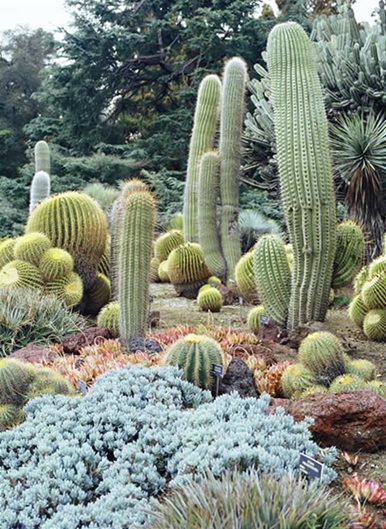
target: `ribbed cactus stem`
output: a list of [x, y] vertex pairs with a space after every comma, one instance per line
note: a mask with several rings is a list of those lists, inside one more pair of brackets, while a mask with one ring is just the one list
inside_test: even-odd
[[288, 22], [274, 27], [269, 36], [267, 50], [268, 66], [271, 83], [271, 95], [273, 107], [282, 201], [294, 254], [294, 262], [288, 324], [289, 328], [294, 328], [301, 324], [315, 320], [323, 321], [326, 315], [334, 261], [336, 240], [336, 224], [332, 171], [329, 157], [327, 124], [321, 88], [317, 73], [315, 55], [305, 31], [296, 23]]
[[226, 263], [222, 252], [221, 243], [217, 220], [217, 198], [219, 194], [219, 175], [220, 163], [218, 154], [215, 152], [207, 152], [202, 157], [200, 167], [198, 205], [198, 216], [199, 242], [203, 252], [205, 261], [210, 273], [222, 279], [226, 278]]
[[202, 81], [199, 88], [192, 133], [190, 144], [187, 173], [184, 196], [183, 220], [184, 236], [185, 242], [198, 242], [198, 227], [197, 212], [198, 190], [199, 170], [201, 158], [203, 154], [212, 148], [216, 130], [221, 93], [221, 83], [217, 75], [208, 75]]
[[36, 143], [34, 152], [35, 156], [35, 174], [41, 171], [43, 171], [49, 175], [51, 170], [50, 163], [50, 150], [48, 144], [43, 140]]
[[30, 201], [29, 212], [31, 213], [36, 206], [42, 201], [50, 195], [50, 178], [48, 173], [44, 171], [38, 171], [34, 176], [31, 183], [30, 194]]
[[221, 203], [221, 234], [222, 246], [227, 268], [227, 278], [228, 286], [235, 286], [234, 280], [235, 268], [241, 256], [241, 246], [239, 224], [239, 178], [241, 155], [241, 138], [243, 125], [245, 105], [245, 95], [247, 76], [247, 69], [245, 63], [242, 59], [235, 57], [226, 64], [223, 79], [223, 94], [221, 104], [220, 135], [219, 149], [220, 153], [220, 181]]
[[150, 192], [140, 190], [129, 193], [122, 201], [121, 234], [119, 244], [118, 269], [118, 299], [120, 308], [119, 315], [119, 329], [121, 339], [129, 350], [132, 340], [144, 337], [148, 315], [150, 272], [150, 264], [152, 256], [152, 246], [155, 217], [155, 202]]

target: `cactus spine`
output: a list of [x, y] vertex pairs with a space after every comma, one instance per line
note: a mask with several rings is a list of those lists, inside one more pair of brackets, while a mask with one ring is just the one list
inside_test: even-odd
[[46, 198], [50, 195], [50, 177], [48, 173], [44, 171], [38, 171], [34, 176], [31, 183], [30, 194], [30, 198], [29, 213], [31, 213], [36, 206]]
[[122, 200], [122, 216], [119, 222], [122, 230], [119, 242], [118, 269], [118, 300], [120, 309], [119, 314], [119, 324], [120, 336], [126, 347], [130, 350], [131, 341], [144, 336], [148, 314], [150, 271], [150, 264], [152, 256], [152, 244], [155, 219], [155, 202], [150, 192], [138, 190], [128, 193]]
[[275, 127], [282, 199], [294, 255], [291, 296], [289, 307], [288, 327], [292, 329], [303, 323], [315, 320], [324, 320], [327, 310], [336, 246], [335, 205], [331, 164], [329, 159], [327, 123], [313, 50], [305, 32], [299, 24], [288, 22], [274, 27], [269, 36], [267, 52]]
[[234, 279], [235, 267], [241, 256], [241, 248], [239, 224], [238, 220], [239, 212], [239, 177], [241, 153], [241, 140], [244, 112], [244, 104], [247, 75], [247, 71], [245, 63], [242, 59], [235, 57], [226, 64], [223, 79], [223, 92], [221, 104], [220, 135], [219, 149], [220, 153], [220, 182], [221, 204], [221, 237], [223, 254], [226, 262], [228, 286], [232, 286]]
[[223, 255], [217, 222], [217, 200], [219, 189], [219, 177], [220, 161], [217, 152], [207, 152], [202, 157], [200, 165], [199, 180], [198, 207], [198, 220], [199, 240], [204, 256], [206, 264], [211, 274], [215, 275], [223, 279], [226, 277], [226, 263]]
[[190, 144], [186, 183], [185, 187], [183, 217], [184, 238], [186, 242], [198, 242], [198, 231], [197, 210], [199, 166], [202, 155], [212, 147], [216, 130], [221, 92], [221, 83], [219, 79], [216, 75], [209, 75], [204, 78], [199, 87], [197, 102], [191, 139]]
[[35, 156], [35, 174], [41, 171], [43, 171], [49, 175], [51, 170], [50, 163], [50, 150], [48, 144], [44, 141], [38, 141], [35, 146], [34, 152]]

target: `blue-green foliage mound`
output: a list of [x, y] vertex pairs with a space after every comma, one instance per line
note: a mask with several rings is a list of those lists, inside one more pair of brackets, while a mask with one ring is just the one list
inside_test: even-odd
[[[292, 471], [298, 472], [299, 453], [303, 452], [329, 462], [335, 457], [332, 451], [322, 452], [311, 439], [306, 422], [295, 423], [292, 418], [279, 412], [275, 415], [264, 415], [270, 397], [242, 400], [238, 395], [224, 396], [213, 401], [211, 395], [182, 380], [180, 372], [174, 368], [148, 368], [130, 365], [123, 369], [109, 372], [99, 378], [91, 391], [82, 399], [67, 398], [62, 396], [47, 396], [30, 401], [25, 408], [27, 419], [21, 426], [0, 435], [0, 529], [136, 529], [148, 521], [150, 500], [164, 491], [167, 485], [182, 484], [192, 473], [196, 476], [207, 470], [218, 476], [225, 469], [237, 466], [241, 469], [254, 465], [263, 472], [269, 472], [278, 477]], [[324, 481], [330, 481], [335, 473], [327, 467]]]

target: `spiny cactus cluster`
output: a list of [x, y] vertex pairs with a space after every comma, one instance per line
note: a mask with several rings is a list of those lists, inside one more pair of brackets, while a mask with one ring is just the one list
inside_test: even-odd
[[288, 366], [283, 373], [281, 379], [281, 389], [286, 397], [295, 399], [316, 393], [358, 390], [365, 390], [386, 396], [386, 384], [376, 379], [376, 369], [373, 363], [365, 359], [352, 360], [346, 355], [338, 338], [329, 332], [317, 332], [309, 335], [301, 343], [298, 353], [298, 363]]
[[354, 289], [356, 294], [350, 304], [348, 309], [350, 318], [356, 325], [362, 329], [364, 333], [370, 340], [381, 341], [386, 341], [386, 255], [377, 258], [367, 267], [365, 267], [359, 272], [354, 281]]

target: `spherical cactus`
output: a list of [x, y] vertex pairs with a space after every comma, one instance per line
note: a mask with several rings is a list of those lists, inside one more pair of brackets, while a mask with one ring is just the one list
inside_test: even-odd
[[334, 392], [347, 391], [364, 390], [366, 387], [366, 382], [358, 376], [349, 374], [343, 374], [332, 381], [332, 382], [329, 388], [329, 392], [334, 393]]
[[374, 380], [369, 382], [365, 385], [366, 389], [384, 398], [386, 398], [386, 383], [376, 380]]
[[43, 276], [46, 281], [52, 281], [69, 275], [73, 270], [74, 262], [72, 256], [65, 250], [58, 248], [51, 248], [45, 252], [41, 258], [39, 268]]
[[197, 303], [200, 309], [204, 311], [219, 312], [223, 304], [223, 297], [221, 293], [215, 288], [208, 285], [210, 287], [202, 291], [198, 294]]
[[34, 378], [33, 370], [30, 366], [18, 361], [6, 359], [0, 359], [0, 404], [7, 404], [15, 406], [20, 406], [24, 405], [30, 384], [31, 384]]
[[46, 251], [51, 248], [51, 243], [47, 236], [38, 232], [33, 232], [18, 238], [14, 248], [14, 254], [16, 259], [28, 262], [38, 267], [39, 267], [40, 261]]
[[222, 284], [220, 279], [217, 277], [212, 275], [212, 276], [209, 277], [207, 282], [208, 284], [209, 285], [213, 287], [218, 287]]
[[376, 341], [386, 341], [386, 309], [375, 309], [369, 311], [365, 317], [363, 325], [363, 329], [366, 336], [370, 339]]
[[215, 340], [203, 335], [198, 335], [190, 334], [176, 341], [168, 350], [165, 361], [166, 364], [176, 366], [183, 370], [184, 374], [186, 380], [204, 389], [211, 389], [214, 383], [214, 379], [212, 375], [212, 364], [224, 366], [224, 355], [220, 346]]
[[161, 280], [160, 279], [158, 274], [158, 270], [159, 266], [161, 263], [156, 257], [154, 257], [151, 259], [150, 268], [150, 278], [152, 282], [156, 282]]
[[67, 306], [72, 307], [79, 305], [83, 296], [83, 284], [79, 275], [73, 272], [68, 275], [68, 276], [46, 283], [45, 288], [47, 294], [55, 296]]
[[305, 397], [319, 393], [323, 393], [323, 394], [328, 392], [328, 388], [322, 385], [315, 385], [310, 387], [298, 395], [298, 398], [302, 398]]
[[13, 427], [20, 423], [24, 420], [24, 415], [23, 411], [21, 407], [15, 406], [8, 404], [0, 404], [0, 432], [4, 431]]
[[280, 384], [283, 393], [285, 397], [290, 398], [298, 395], [302, 393], [307, 389], [315, 385], [315, 380], [312, 372], [303, 365], [299, 363], [288, 366], [285, 370], [282, 375]]
[[339, 288], [344, 286], [351, 282], [355, 273], [361, 262], [364, 249], [364, 239], [362, 231], [359, 226], [352, 221], [345, 221], [337, 226], [337, 238], [332, 285], [333, 288]]
[[201, 286], [198, 292], [200, 295], [200, 293], [212, 288], [214, 288], [210, 286], [212, 285], [207, 284], [203, 284], [205, 285]]
[[38, 173], [39, 171], [43, 171], [46, 173], [50, 174], [50, 150], [48, 145], [45, 141], [41, 140], [36, 143], [34, 151], [35, 157], [35, 173]]
[[158, 269], [158, 276], [160, 281], [163, 282], [170, 282], [170, 280], [168, 272], [168, 261], [164, 261], [160, 263]]
[[368, 275], [369, 271], [367, 266], [364, 266], [358, 273], [355, 277], [353, 282], [354, 290], [355, 294], [360, 294], [363, 286], [364, 284], [368, 279]]
[[105, 275], [101, 273], [97, 273], [96, 279], [94, 283], [87, 293], [85, 303], [85, 309], [88, 314], [92, 315], [96, 315], [101, 309], [105, 305], [110, 301], [111, 295], [111, 289], [110, 280]]
[[323, 385], [328, 385], [334, 379], [345, 372], [344, 352], [341, 344], [337, 337], [328, 332], [316, 332], [309, 335], [301, 342], [298, 353], [299, 360], [312, 372], [317, 382]]
[[119, 336], [119, 304], [116, 302], [110, 302], [109, 304], [105, 305], [99, 313], [97, 319], [97, 323], [98, 327], [106, 328], [109, 329], [113, 337], [115, 338]]
[[386, 306], [386, 272], [373, 276], [372, 278], [365, 282], [362, 288], [362, 298], [366, 306], [370, 309], [385, 308]]
[[258, 333], [260, 328], [261, 316], [263, 316], [266, 314], [263, 304], [258, 306], [251, 309], [248, 315], [247, 321], [247, 325], [250, 331], [257, 334]]
[[31, 183], [30, 192], [30, 199], [29, 212], [31, 213], [36, 206], [50, 195], [50, 177], [48, 173], [44, 171], [38, 171], [34, 176]]
[[89, 289], [95, 280], [98, 265], [105, 250], [107, 237], [107, 222], [104, 212], [96, 202], [86, 194], [72, 191], [49, 197], [38, 205], [30, 215], [26, 228], [26, 234], [37, 230], [47, 235], [53, 246], [61, 248], [69, 252], [74, 259], [76, 272], [81, 276], [85, 290]]
[[346, 372], [349, 374], [355, 375], [366, 381], [370, 381], [374, 379], [376, 375], [376, 369], [375, 365], [371, 362], [365, 359], [357, 359], [350, 362], [346, 364]]
[[14, 248], [16, 243], [16, 239], [12, 238], [8, 238], [0, 242], [0, 269], [6, 264], [15, 259], [14, 252]]
[[209, 271], [205, 263], [201, 248], [198, 244], [192, 243], [181, 245], [170, 253], [167, 262], [168, 275], [178, 294], [193, 299], [197, 296], [198, 289], [205, 283], [210, 276]]
[[359, 294], [352, 299], [348, 308], [348, 313], [350, 318], [358, 327], [362, 329], [363, 325], [364, 319], [368, 311], [367, 307], [363, 301], [362, 296]]
[[34, 379], [30, 385], [28, 391], [27, 398], [32, 399], [41, 395], [48, 394], [56, 394], [71, 395], [73, 392], [73, 388], [61, 374], [51, 369], [43, 368], [36, 368]]
[[40, 271], [33, 265], [24, 261], [14, 260], [5, 265], [0, 271], [0, 288], [16, 288], [39, 289], [43, 287], [43, 280]]
[[235, 277], [238, 288], [241, 295], [247, 302], [256, 303], [258, 300], [253, 265], [253, 252], [248, 252], [241, 257], [236, 266], [235, 271]]
[[183, 233], [179, 230], [172, 230], [162, 235], [155, 241], [154, 252], [156, 258], [161, 262], [166, 260], [171, 252], [180, 245], [184, 243]]

